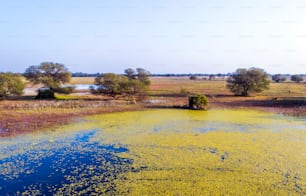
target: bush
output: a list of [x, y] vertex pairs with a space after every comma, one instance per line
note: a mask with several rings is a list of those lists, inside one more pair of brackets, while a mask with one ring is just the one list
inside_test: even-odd
[[38, 92], [38, 96], [37, 94], [36, 99], [55, 99], [55, 94], [53, 90], [49, 89], [39, 89]]
[[195, 96], [190, 96], [189, 99], [189, 107], [190, 109], [199, 110], [203, 110], [207, 109], [208, 104], [208, 100], [206, 96], [204, 95], [193, 95]]
[[299, 82], [303, 81], [303, 76], [301, 75], [292, 75], [291, 78], [291, 80], [297, 83], [301, 83]]
[[0, 97], [5, 97], [17, 95], [22, 95], [23, 91], [25, 86], [20, 76], [21, 75], [10, 73], [0, 73]]
[[277, 74], [272, 76], [272, 80], [276, 82], [277, 83], [286, 81], [286, 77], [281, 75], [282, 74]]
[[197, 76], [190, 76], [189, 79], [192, 80], [197, 80]]

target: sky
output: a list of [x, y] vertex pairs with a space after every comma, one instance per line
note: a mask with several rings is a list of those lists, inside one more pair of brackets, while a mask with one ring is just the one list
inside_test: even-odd
[[233, 72], [238, 68], [261, 67], [269, 73], [288, 73], [293, 74], [306, 73], [306, 0], [300, 0], [153, 0], [87, 0], [0, 0], [0, 72], [10, 71], [15, 72], [22, 72], [31, 65], [38, 65], [42, 62], [48, 61], [62, 63], [72, 72], [101, 73], [111, 72], [122, 73], [124, 69], [142, 67], [153, 73], [226, 73]]

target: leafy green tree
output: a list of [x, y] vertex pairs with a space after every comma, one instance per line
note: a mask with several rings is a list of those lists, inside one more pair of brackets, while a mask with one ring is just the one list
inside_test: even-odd
[[291, 77], [291, 81], [293, 81], [297, 83], [301, 83], [299, 82], [303, 81], [303, 76], [301, 75], [292, 75]]
[[127, 87], [128, 79], [126, 76], [124, 76], [112, 73], [108, 73], [104, 74], [95, 78], [95, 85], [98, 87], [95, 89], [92, 88], [91, 91], [96, 94], [104, 94], [115, 97], [117, 95], [119, 95], [125, 92]]
[[[54, 92], [62, 92], [71, 93], [69, 92], [73, 90], [73, 88], [67, 88], [63, 89], [62, 85], [69, 82], [71, 78], [71, 74], [68, 70], [63, 64], [50, 62], [44, 62], [37, 66], [31, 66], [27, 68], [24, 74], [25, 77], [31, 82], [35, 84], [40, 84], [44, 85], [45, 88], [49, 88], [49, 90], [52, 91], [47, 93], [53, 96], [49, 97], [51, 98], [55, 97], [54, 96]], [[52, 94], [53, 91], [53, 95]]]
[[248, 96], [250, 91], [251, 92], [261, 92], [266, 89], [268, 89], [269, 84], [270, 82], [268, 76], [268, 75], [263, 69], [257, 68], [253, 68], [247, 69], [241, 68], [236, 70], [227, 80], [227, 88], [236, 95]]
[[22, 95], [25, 86], [20, 75], [7, 72], [9, 73], [0, 73], [0, 97], [5, 97], [17, 95]]
[[281, 75], [282, 74], [275, 74], [277, 75], [273, 75], [272, 78], [273, 81], [277, 82], [277, 83], [286, 81], [286, 77]]
[[140, 98], [145, 96], [147, 92], [148, 88], [150, 84], [149, 76], [149, 72], [141, 68], [137, 68], [135, 72], [134, 70], [129, 68], [125, 70], [125, 75], [120, 75], [112, 73], [108, 73], [97, 77], [95, 78], [95, 82], [96, 88], [92, 87], [91, 89], [92, 93], [99, 94], [104, 94], [109, 95], [115, 97], [118, 95], [125, 95], [133, 99], [134, 100], [136, 96]]
[[193, 95], [195, 96], [190, 96], [189, 99], [189, 108], [192, 109], [201, 110], [206, 109], [206, 108], [208, 104], [208, 100], [206, 96], [204, 95]]

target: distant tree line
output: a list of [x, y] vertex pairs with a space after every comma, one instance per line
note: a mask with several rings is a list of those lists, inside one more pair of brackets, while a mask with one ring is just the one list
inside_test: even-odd
[[72, 77], [97, 77], [103, 74], [99, 73], [88, 73], [78, 72], [74, 72], [76, 73], [72, 73]]
[[63, 64], [50, 62], [44, 62], [40, 64], [28, 67], [23, 74], [11, 73], [0, 73], [0, 97], [5, 98], [11, 96], [18, 96], [22, 94], [25, 87], [25, 80], [21, 77], [23, 76], [30, 82], [34, 84], [41, 84], [44, 88], [38, 92], [37, 98], [55, 98], [55, 93], [63, 93], [70, 94], [74, 89], [70, 86], [63, 86], [69, 82], [72, 76], [79, 77], [95, 77], [95, 87], [91, 87], [91, 92], [97, 94], [103, 94], [115, 97], [119, 95], [128, 97], [134, 99], [137, 97], [144, 97], [147, 93], [150, 82], [149, 76], [152, 77], [188, 77], [192, 80], [197, 80], [197, 77], [205, 76], [212, 80], [216, 77], [227, 77], [227, 88], [235, 94], [246, 96], [250, 93], [260, 92], [268, 88], [271, 79], [275, 82], [283, 82], [290, 79], [292, 81], [298, 83], [303, 82], [305, 75], [301, 74], [290, 75], [288, 74], [281, 74], [269, 75], [263, 70], [258, 68], [242, 69], [237, 69], [234, 73], [220, 74], [198, 74], [152, 74], [146, 70], [138, 67], [136, 70], [130, 68], [125, 70], [123, 74], [107, 73], [99, 73], [91, 74], [80, 72], [72, 74]]
[[[208, 77], [212, 75], [213, 75], [217, 77], [224, 77], [232, 75], [230, 74], [232, 73], [222, 74], [223, 73], [213, 74], [197, 73], [179, 74], [172, 73], [160, 74], [156, 74], [152, 73], [151, 72], [150, 77], [189, 77], [193, 76], [200, 77]], [[101, 75], [103, 75], [103, 73], [90, 73], [78, 72], [74, 72], [76, 73], [72, 73], [72, 77], [97, 77]]]

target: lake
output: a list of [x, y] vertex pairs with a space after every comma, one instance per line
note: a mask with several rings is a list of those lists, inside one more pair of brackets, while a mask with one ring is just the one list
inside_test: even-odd
[[68, 195], [77, 194], [86, 195], [91, 194], [102, 195], [241, 195], [301, 195], [306, 194], [305, 186], [306, 182], [306, 117], [290, 117], [266, 112], [251, 110], [244, 110], [218, 109], [206, 111], [172, 110], [167, 109], [105, 114], [97, 115], [84, 118], [72, 124], [47, 130], [9, 138], [0, 138], [0, 195]]

